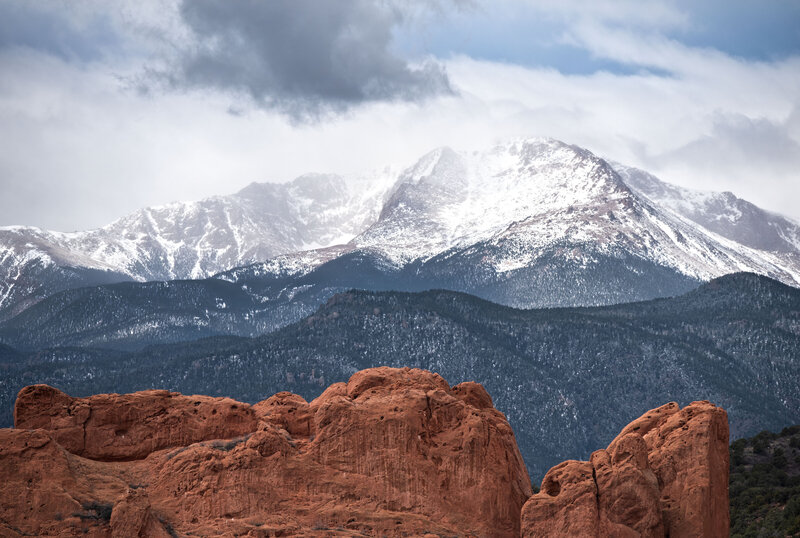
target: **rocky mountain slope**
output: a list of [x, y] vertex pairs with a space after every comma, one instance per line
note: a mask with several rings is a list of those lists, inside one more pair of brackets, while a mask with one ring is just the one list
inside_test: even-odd
[[196, 202], [183, 202], [140, 210], [99, 229], [72, 233], [51, 232], [29, 227], [17, 226], [0, 228], [0, 314], [10, 315], [56, 291], [107, 282], [129, 280], [141, 281], [204, 278], [230, 268], [268, 259], [280, 254], [305, 250], [347, 241], [371, 224], [380, 211], [384, 186], [380, 174], [368, 178], [351, 178], [347, 181], [336, 175], [311, 174], [302, 176], [287, 184], [254, 183], [234, 195], [214, 197]]
[[738, 198], [730, 192], [711, 192], [697, 191], [669, 184], [642, 170], [613, 163], [614, 169], [631, 189], [655, 203], [676, 213], [721, 236], [741, 244], [758, 250], [797, 254], [800, 243], [800, 226], [795, 222], [780, 215], [768, 212], [745, 200]]
[[[407, 290], [437, 287], [467, 292], [499, 303], [522, 308], [610, 304], [684, 293], [700, 282], [725, 274], [746, 270], [767, 275], [792, 285], [800, 285], [800, 226], [786, 219], [758, 211], [735, 226], [738, 232], [717, 233], [726, 225], [705, 226], [718, 219], [724, 207], [697, 205], [698, 193], [678, 188], [672, 198], [645, 195], [643, 174], [621, 167], [622, 176], [609, 163], [587, 151], [552, 140], [528, 139], [509, 142], [481, 152], [458, 152], [446, 147], [432, 152], [402, 173], [388, 194], [379, 219], [334, 255], [336, 259], [350, 255], [358, 258], [367, 268], [351, 267], [348, 273], [365, 281], [368, 289], [376, 275], [395, 282], [391, 289]], [[331, 261], [330, 249], [315, 253], [292, 255], [218, 275], [233, 282], [251, 282], [292, 274], [296, 279]], [[749, 228], [754, 236], [777, 223], [783, 241], [776, 250], [770, 242], [736, 241]], [[726, 216], [735, 223], [737, 207], [747, 203], [734, 198]], [[677, 211], [674, 201], [681, 198], [693, 211]], [[288, 291], [301, 287], [287, 284]]]
[[[286, 185], [254, 184], [235, 195], [142, 210], [100, 229], [87, 232], [57, 233], [22, 227], [0, 228], [0, 316], [7, 318], [58, 290], [113, 280], [199, 279], [227, 271], [221, 278], [272, 281], [291, 276], [296, 280], [328, 262], [350, 254], [371, 260], [367, 265], [385, 279], [396, 279], [394, 290], [411, 280], [420, 289], [439, 286], [470, 293], [516, 307], [597, 305], [677, 294], [704, 280], [736, 271], [754, 271], [796, 286], [800, 280], [800, 226], [787, 219], [772, 215], [728, 194], [700, 194], [670, 186], [642, 172], [610, 164], [586, 150], [548, 139], [519, 139], [477, 152], [461, 152], [443, 147], [424, 156], [414, 165], [398, 173], [387, 171], [366, 177], [345, 179], [328, 175], [303, 176]], [[370, 281], [371, 273], [352, 273], [352, 278]], [[287, 282], [288, 294], [304, 285]], [[254, 262], [258, 265], [235, 271], [230, 269]]]
[[[577, 263], [592, 264], [594, 254], [612, 255], [623, 252], [701, 280], [742, 269], [743, 264], [763, 265], [767, 275], [800, 283], [796, 270], [786, 272], [781, 259], [720, 238], [666, 210], [637, 195], [610, 164], [586, 150], [551, 140], [518, 140], [480, 152], [464, 153], [445, 148], [434, 151], [402, 174], [385, 203], [379, 220], [351, 242], [354, 246], [376, 248], [398, 262], [429, 258], [450, 251], [458, 251], [485, 242], [502, 248], [483, 263], [501, 275], [530, 265], [555, 246], [568, 250], [563, 256]], [[793, 245], [795, 253], [800, 246], [799, 233]]]
[[4, 424], [10, 424], [10, 410], [18, 390], [25, 385], [44, 382], [76, 395], [158, 388], [231, 397], [252, 403], [285, 388], [312, 400], [329, 383], [346, 380], [357, 370], [380, 365], [417, 367], [437, 371], [453, 382], [479, 381], [493, 394], [495, 406], [508, 417], [532, 477], [539, 479], [547, 468], [564, 459], [589, 456], [591, 449], [609, 444], [619, 426], [668, 399], [684, 404], [704, 398], [728, 409], [733, 437], [752, 435], [765, 428], [779, 429], [800, 420], [800, 363], [800, 290], [748, 273], [719, 278], [681, 297], [607, 307], [520, 311], [454, 292], [350, 292], [337, 295], [309, 317], [258, 339], [221, 337], [127, 352], [81, 348], [60, 348], [30, 352], [0, 349], [0, 408], [6, 410]]
[[[238, 269], [211, 279], [144, 283], [123, 283], [74, 289], [56, 293], [0, 324], [0, 341], [29, 351], [56, 346], [94, 346], [126, 350], [139, 350], [149, 345], [170, 343], [221, 335], [254, 337], [282, 327], [310, 315], [333, 295], [353, 289], [411, 291], [434, 289], [468, 289], [483, 297], [505, 297], [517, 301], [525, 297], [532, 302], [548, 305], [555, 301], [569, 304], [586, 301], [612, 303], [621, 298], [677, 295], [697, 286], [696, 280], [678, 276], [670, 270], [622, 257], [609, 266], [584, 268], [555, 262], [551, 265], [519, 271], [514, 279], [503, 280], [498, 287], [486, 282], [479, 266], [468, 260], [436, 259], [424, 264], [413, 263], [399, 268], [379, 253], [356, 250], [338, 256], [306, 272], [294, 273], [262, 271], [260, 265]], [[631, 266], [647, 276], [643, 279], [630, 270]], [[623, 263], [627, 269], [615, 271]]]
[[379, 368], [354, 373], [346, 383], [335, 383], [309, 403], [299, 396], [284, 391], [252, 406], [234, 400], [156, 391], [76, 399], [43, 384], [23, 389], [15, 406], [16, 428], [0, 430], [0, 529], [5, 537], [35, 534], [109, 536], [243, 535], [252, 536], [549, 536], [550, 531], [567, 530], [603, 536], [639, 532], [647, 536], [727, 536], [727, 432], [724, 410], [700, 401], [681, 410], [674, 403], [651, 411], [626, 428], [608, 448], [592, 454], [593, 473], [563, 472], [584, 464], [570, 461], [549, 471], [541, 493], [534, 495], [510, 426], [481, 385], [469, 381], [452, 387], [440, 376], [423, 370]]
[[[481, 152], [461, 153], [448, 149], [436, 150], [402, 173], [385, 194], [363, 190], [359, 208], [336, 233], [355, 235], [347, 244], [273, 256], [269, 261], [229, 270], [204, 280], [137, 283], [88, 287], [56, 293], [0, 324], [0, 341], [25, 349], [71, 345], [112, 347], [127, 350], [217, 335], [256, 336], [291, 323], [311, 313], [334, 294], [351, 289], [414, 291], [439, 288], [467, 292], [492, 301], [516, 307], [577, 306], [612, 304], [682, 294], [714, 276], [747, 269], [798, 285], [800, 228], [787, 219], [769, 214], [729, 195], [701, 194], [667, 185], [641, 171], [612, 165], [586, 151], [551, 140], [520, 140]], [[325, 177], [302, 178], [311, 183], [320, 181], [330, 185], [315, 192], [321, 201], [328, 190], [344, 193], [331, 203], [340, 210], [350, 203], [344, 181]], [[320, 244], [334, 240], [324, 233], [336, 212], [320, 201], [314, 208], [318, 223], [311, 227]], [[280, 250], [292, 249], [312, 236], [297, 237], [300, 224], [293, 224]], [[280, 199], [285, 204], [311, 194], [291, 183]], [[239, 260], [229, 252], [206, 267], [218, 267]], [[205, 273], [195, 264], [190, 276]], [[174, 263], [162, 274], [174, 274]], [[275, 243], [262, 237], [262, 245]], [[233, 203], [220, 198], [213, 203]]]

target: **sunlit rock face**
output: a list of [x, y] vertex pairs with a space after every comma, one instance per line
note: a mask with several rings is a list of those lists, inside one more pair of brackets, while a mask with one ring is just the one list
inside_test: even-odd
[[451, 388], [441, 376], [423, 370], [382, 368], [359, 371], [346, 383], [336, 383], [310, 403], [291, 393], [281, 393], [252, 406], [231, 400], [156, 391], [74, 398], [47, 386], [32, 386], [22, 390], [16, 405], [16, 428], [0, 430], [0, 465], [4, 486], [0, 501], [1, 521], [14, 524], [9, 532], [75, 535], [122, 536], [180, 534], [261, 536], [331, 532], [347, 535], [358, 532], [370, 535], [470, 534], [478, 536], [518, 536], [520, 510], [531, 493], [531, 484], [510, 426], [481, 385], [469, 382]]
[[535, 496], [511, 428], [481, 385], [467, 381], [452, 388], [440, 375], [417, 369], [380, 367], [356, 372], [347, 382], [333, 384], [311, 403], [285, 391], [251, 406], [234, 400], [156, 391], [74, 398], [43, 384], [22, 389], [15, 408], [16, 428], [0, 430], [0, 530], [4, 536], [30, 535], [151, 536], [196, 535], [208, 536], [365, 535], [395, 536], [444, 535], [473, 536], [722, 537], [728, 535], [728, 425], [725, 411], [707, 402], [695, 402], [681, 409], [674, 402], [653, 410], [626, 426], [607, 448], [594, 452], [589, 462], [567, 461], [549, 470]]
[[723, 409], [704, 401], [695, 402], [681, 409], [674, 402], [650, 411], [626, 427], [607, 448], [594, 452], [589, 461], [567, 461], [552, 468], [545, 476], [540, 492], [529, 499], [522, 511], [522, 537], [568, 536], [623, 537], [727, 537], [729, 533], [728, 481], [729, 465], [727, 414]]

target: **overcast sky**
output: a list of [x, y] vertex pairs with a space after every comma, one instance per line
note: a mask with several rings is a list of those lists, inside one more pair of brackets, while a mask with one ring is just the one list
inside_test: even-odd
[[800, 2], [793, 0], [618, 1], [576, 0], [220, 0], [52, 1], [0, 0], [0, 225], [25, 224], [63, 231], [98, 227], [140, 207], [234, 192], [253, 181], [287, 181], [307, 171], [353, 173], [392, 164], [410, 164], [428, 150], [443, 145], [469, 149], [512, 136], [549, 136], [589, 148], [597, 154], [653, 172], [664, 180], [699, 189], [728, 190], [761, 206], [800, 220]]

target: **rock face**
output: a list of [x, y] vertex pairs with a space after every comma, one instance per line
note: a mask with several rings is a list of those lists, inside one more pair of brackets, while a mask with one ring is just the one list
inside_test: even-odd
[[14, 413], [14, 422], [17, 429], [46, 429], [56, 442], [73, 454], [96, 460], [125, 460], [140, 459], [157, 450], [186, 445], [205, 440], [235, 437], [256, 430], [257, 418], [251, 406], [226, 398], [213, 398], [206, 396], [186, 396], [162, 390], [153, 390], [123, 395], [105, 394], [84, 398], [73, 398], [62, 392], [46, 385], [34, 385], [23, 388], [18, 395]]
[[544, 478], [540, 492], [529, 499], [523, 508], [521, 516], [521, 532], [524, 537], [562, 536], [614, 537], [727, 537], [729, 533], [728, 488], [729, 461], [727, 416], [725, 411], [707, 402], [695, 402], [682, 409], [673, 402], [647, 413], [623, 429], [607, 448], [593, 453], [589, 462], [567, 461], [551, 469]]
[[535, 497], [510, 426], [481, 385], [469, 382], [451, 388], [441, 376], [423, 370], [382, 368], [359, 371], [345, 383], [334, 384], [312, 403], [285, 391], [252, 406], [224, 398], [185, 396], [165, 391], [73, 398], [51, 387], [36, 385], [21, 390], [15, 410], [16, 428], [0, 430], [0, 537], [29, 535], [121, 537], [220, 536], [420, 536], [427, 535], [490, 536], [703, 537], [728, 536], [728, 434], [726, 412], [704, 401], [680, 409], [674, 402], [649, 412], [626, 427], [607, 449], [593, 453], [589, 462], [567, 461], [550, 470]]
[[42, 385], [22, 389], [15, 410], [15, 429], [0, 430], [0, 535], [30, 534], [107, 536], [234, 535], [265, 536], [296, 535], [422, 535], [426, 533], [475, 536], [519, 536], [519, 512], [531, 493], [530, 482], [510, 427], [480, 384], [467, 383], [451, 388], [439, 375], [421, 370], [378, 368], [355, 373], [348, 382], [335, 384], [310, 403], [291, 393], [280, 393], [253, 406], [226, 399], [150, 391], [126, 395], [102, 395], [79, 399]]

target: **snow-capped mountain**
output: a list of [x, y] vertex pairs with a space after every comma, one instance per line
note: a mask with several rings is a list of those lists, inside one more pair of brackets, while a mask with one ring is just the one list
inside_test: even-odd
[[[387, 195], [378, 220], [349, 242], [345, 249], [375, 251], [400, 268], [412, 264], [423, 266], [465, 256], [498, 279], [508, 279], [517, 270], [529, 269], [544, 261], [587, 268], [605, 258], [649, 263], [699, 282], [732, 272], [751, 271], [767, 275], [795, 286], [800, 284], [800, 224], [765, 211], [728, 193], [702, 193], [670, 185], [640, 170], [611, 164], [586, 150], [549, 139], [524, 139], [508, 142], [485, 151], [459, 152], [443, 147], [428, 154], [401, 174]], [[320, 253], [283, 256], [247, 270], [267, 272], [308, 271], [330, 258]], [[510, 302], [525, 307], [526, 300]]]
[[610, 163], [586, 150], [549, 139], [517, 139], [480, 151], [465, 152], [446, 148], [433, 150], [408, 169], [345, 179], [334, 175], [305, 175], [287, 184], [253, 184], [236, 194], [142, 210], [97, 230], [68, 234], [21, 227], [0, 228], [0, 316], [13, 314], [59, 289], [116, 280], [197, 279], [223, 272], [219, 278], [273, 290], [279, 279], [308, 277], [317, 285], [336, 273], [337, 286], [368, 287], [379, 274], [383, 287], [402, 289], [441, 287], [465, 291], [514, 306], [591, 305], [683, 293], [697, 283], [731, 272], [748, 271], [764, 274], [795, 286], [800, 285], [800, 224], [762, 210], [727, 193], [699, 193], [665, 183], [642, 171]]
[[620, 175], [625, 183], [638, 194], [647, 198], [657, 205], [670, 210], [723, 237], [757, 250], [774, 251], [785, 253], [800, 253], [800, 224], [784, 217], [764, 210], [745, 200], [740, 199], [730, 192], [706, 192], [687, 189], [664, 182], [646, 171], [613, 163], [614, 168]]
[[197, 202], [176, 203], [137, 211], [102, 228], [83, 232], [63, 233], [18, 226], [0, 228], [0, 320], [5, 312], [13, 313], [55, 291], [106, 282], [204, 278], [232, 267], [265, 260], [280, 254], [305, 250], [348, 241], [372, 223], [380, 212], [387, 176], [386, 172], [363, 178], [351, 178], [347, 181], [337, 175], [311, 174], [302, 176], [287, 184], [253, 183], [234, 195], [214, 197]]
[[[790, 254], [800, 253], [800, 227], [787, 219], [770, 214], [727, 193], [704, 195], [672, 186], [627, 167], [624, 177], [604, 160], [587, 151], [552, 140], [518, 140], [481, 152], [459, 153], [447, 148], [431, 152], [400, 177], [377, 222], [350, 242], [357, 246], [379, 249], [400, 263], [415, 259], [431, 257], [451, 249], [462, 249], [481, 242], [504, 246], [499, 254], [486, 260], [498, 274], [529, 266], [551, 246], [567, 244], [579, 250], [572, 253], [580, 264], [592, 261], [581, 257], [587, 252], [626, 252], [704, 281], [726, 273], [746, 270], [759, 272], [789, 283], [800, 284], [800, 268]], [[761, 228], [773, 231], [765, 238]], [[654, 194], [657, 186], [667, 195]]]

